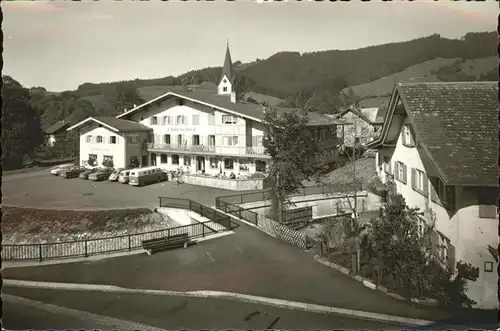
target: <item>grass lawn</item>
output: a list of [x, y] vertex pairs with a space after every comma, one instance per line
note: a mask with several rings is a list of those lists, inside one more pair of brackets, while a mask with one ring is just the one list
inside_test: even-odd
[[150, 209], [144, 208], [89, 211], [52, 210], [10, 207], [2, 207], [2, 224], [3, 244], [10, 244], [33, 243], [76, 240], [81, 239], [98, 238], [165, 229], [167, 227], [177, 226], [176, 222], [157, 213]]

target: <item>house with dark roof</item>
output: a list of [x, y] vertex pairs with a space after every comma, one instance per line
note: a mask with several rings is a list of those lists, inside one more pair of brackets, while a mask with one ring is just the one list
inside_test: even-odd
[[342, 138], [345, 146], [353, 147], [355, 140], [365, 146], [377, 137], [383, 124], [383, 119], [377, 118], [379, 110], [378, 108], [360, 108], [352, 106], [335, 115], [335, 118], [345, 121], [349, 125], [339, 126], [337, 128], [337, 136]]
[[66, 129], [70, 126], [70, 123], [66, 120], [62, 120], [55, 123], [46, 129], [44, 131], [47, 145], [52, 147], [55, 143], [58, 138], [65, 133], [66, 133]]
[[385, 181], [393, 181], [397, 190], [404, 198], [408, 206], [420, 208], [423, 213], [421, 217], [422, 226], [428, 224], [434, 226], [433, 237], [435, 255], [448, 267], [454, 270], [457, 261], [463, 261], [471, 264], [479, 270], [477, 281], [469, 280], [467, 294], [476, 303], [478, 308], [498, 309], [497, 288], [497, 278], [498, 254], [493, 253], [498, 245], [498, 152], [499, 148], [498, 133], [498, 117], [499, 109], [497, 82], [462, 82], [458, 83], [400, 83], [395, 86], [379, 137], [366, 146], [377, 149], [376, 163], [378, 175]]
[[[217, 174], [221, 173], [247, 175], [264, 170], [271, 159], [264, 151], [262, 141], [264, 134], [264, 109], [261, 105], [236, 100], [235, 79], [229, 48], [227, 48], [219, 84], [205, 83], [197, 86], [175, 87], [157, 87], [156, 94], [163, 88], [165, 92], [129, 110], [123, 112], [115, 118], [89, 118], [73, 126], [67, 130], [81, 129], [80, 150], [82, 160], [96, 159], [98, 164], [111, 157], [115, 166], [129, 165], [133, 160], [138, 160], [141, 166], [158, 166], [166, 170], [174, 170], [180, 167], [191, 173]], [[311, 111], [308, 126], [320, 140], [320, 146], [323, 150], [324, 162], [328, 163], [335, 158], [334, 147], [339, 143], [336, 137], [336, 125], [342, 122]], [[294, 109], [276, 108], [278, 114], [284, 114]]]

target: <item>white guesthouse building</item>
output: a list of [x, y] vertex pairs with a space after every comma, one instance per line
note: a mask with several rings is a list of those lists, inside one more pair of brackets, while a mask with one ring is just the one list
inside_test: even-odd
[[[104, 160], [112, 160], [115, 168], [125, 167], [135, 162], [142, 166], [156, 165], [166, 170], [172, 170], [182, 167], [192, 173], [216, 174], [221, 172], [247, 174], [264, 171], [270, 159], [264, 152], [262, 141], [264, 134], [264, 127], [262, 123], [264, 116], [263, 108], [256, 104], [236, 101], [235, 82], [229, 48], [227, 48], [224, 65], [219, 85], [204, 83], [196, 87], [173, 87], [167, 92], [115, 117], [92, 117], [72, 126], [67, 130], [80, 129], [80, 159], [82, 163], [90, 163], [100, 166]], [[325, 162], [329, 162], [333, 157], [334, 148], [339, 142], [336, 136], [336, 125], [342, 122], [311, 112], [309, 125], [320, 140], [320, 147], [324, 150]], [[286, 112], [292, 109], [276, 108], [278, 112]]]
[[498, 136], [498, 88], [496, 82], [463, 82], [459, 83], [402, 83], [395, 86], [379, 138], [367, 145], [378, 150], [376, 161], [378, 175], [385, 181], [389, 175], [393, 176], [398, 192], [403, 196], [410, 207], [418, 207], [424, 212], [422, 222], [435, 222], [434, 242], [437, 254], [453, 269], [458, 261], [464, 261], [480, 269], [477, 281], [468, 281], [468, 296], [477, 302], [477, 308], [498, 309], [497, 287], [498, 247], [498, 173], [497, 159], [499, 147]]

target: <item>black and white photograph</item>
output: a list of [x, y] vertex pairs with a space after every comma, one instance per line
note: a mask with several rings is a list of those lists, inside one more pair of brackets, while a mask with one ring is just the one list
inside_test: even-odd
[[389, 330], [498, 329], [499, 211], [499, 1], [175, 1], [85, 1], [30, 1], [3, 1], [2, 140], [2, 218], [1, 222], [2, 330], [55, 329], [144, 330], [327, 330], [338, 329]]

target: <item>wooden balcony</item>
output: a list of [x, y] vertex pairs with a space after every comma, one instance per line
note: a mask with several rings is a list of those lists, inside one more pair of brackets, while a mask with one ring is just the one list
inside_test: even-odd
[[171, 153], [173, 152], [188, 153], [203, 154], [226, 155], [243, 156], [268, 157], [265, 153], [264, 147], [251, 147], [229, 146], [202, 145], [182, 144], [168, 144], [152, 143], [148, 143], [148, 151], [153, 152], [167, 152]]

